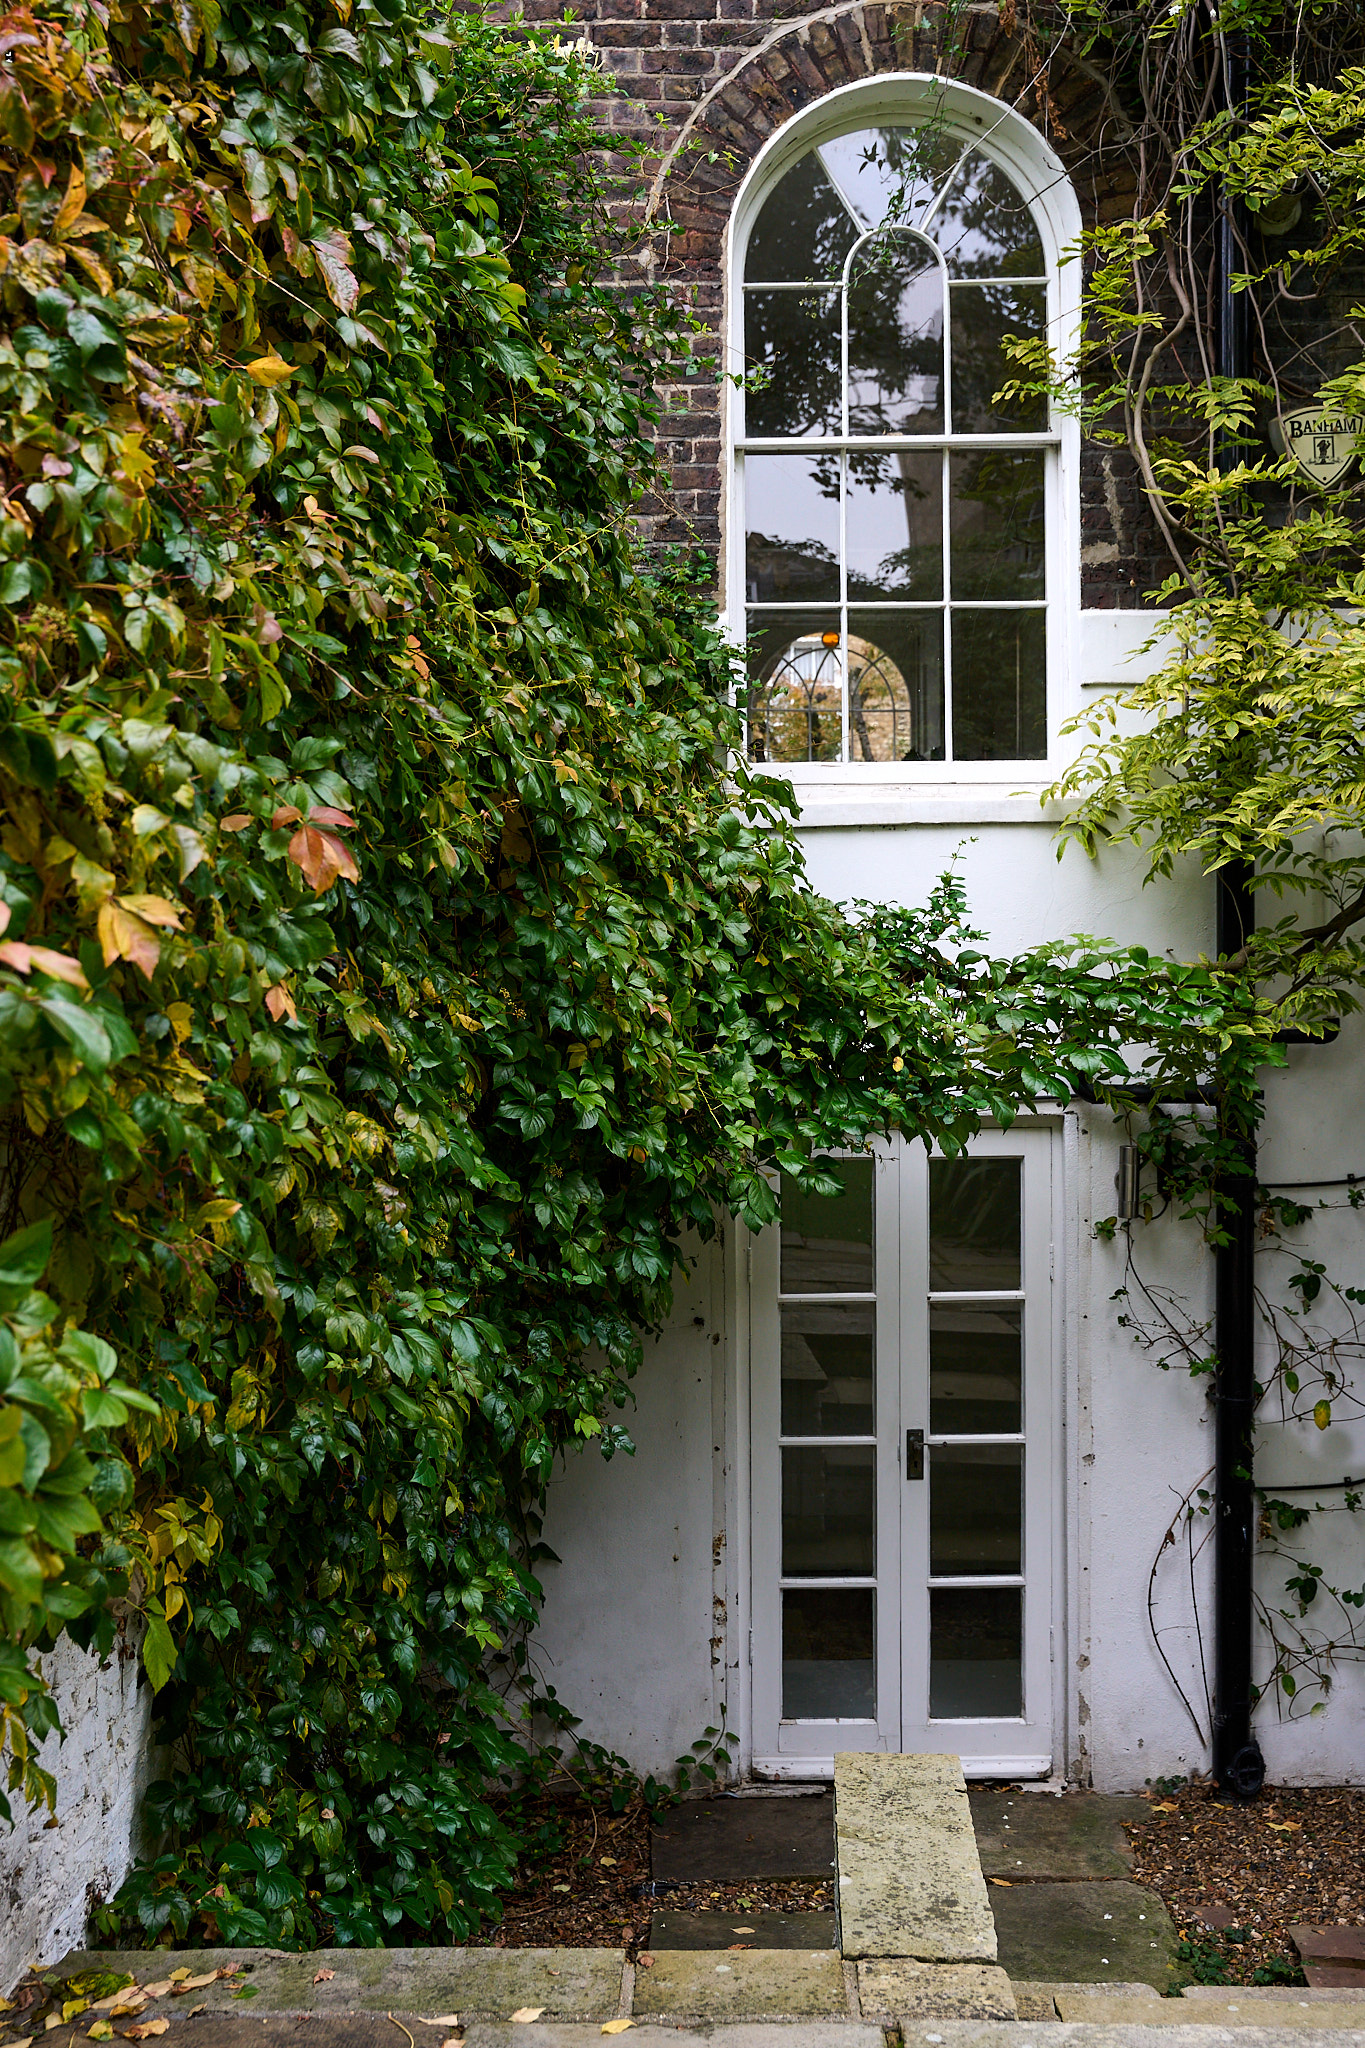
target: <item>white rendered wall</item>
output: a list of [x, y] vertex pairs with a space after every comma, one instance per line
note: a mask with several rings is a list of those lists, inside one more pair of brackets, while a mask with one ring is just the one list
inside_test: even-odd
[[84, 1943], [90, 1904], [110, 1896], [125, 1878], [138, 1843], [138, 1806], [151, 1773], [151, 1693], [138, 1683], [138, 1660], [122, 1643], [105, 1663], [64, 1640], [41, 1661], [67, 1729], [64, 1743], [53, 1734], [39, 1747], [38, 1760], [58, 1781], [56, 1813], [25, 1811], [20, 1795], [9, 1795], [18, 1820], [12, 1833], [0, 1829], [0, 1990], [7, 1992], [31, 1964], [51, 1964]]
[[718, 1247], [701, 1248], [693, 1272], [676, 1283], [674, 1312], [661, 1338], [648, 1340], [634, 1388], [638, 1402], [618, 1417], [631, 1434], [637, 1451], [605, 1461], [591, 1442], [569, 1456], [550, 1490], [544, 1540], [562, 1561], [537, 1567], [547, 1603], [531, 1647], [537, 1675], [584, 1723], [582, 1734], [627, 1758], [640, 1772], [671, 1773], [676, 1761], [717, 1717], [725, 1686], [725, 1426]]

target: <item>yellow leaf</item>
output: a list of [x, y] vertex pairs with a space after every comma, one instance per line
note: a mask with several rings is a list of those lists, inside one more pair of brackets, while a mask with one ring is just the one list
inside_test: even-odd
[[191, 1034], [193, 1015], [190, 1004], [186, 1002], [177, 1002], [168, 1005], [165, 1013], [171, 1025], [177, 1044], [181, 1043]]
[[112, 295], [114, 288], [114, 281], [109, 271], [95, 253], [74, 243], [69, 243], [67, 253], [77, 261], [104, 295]]
[[113, 2029], [108, 2020], [100, 2020], [92, 2025], [88, 2032], [87, 2038], [91, 2040], [102, 2041], [112, 2037]]
[[631, 2018], [618, 2018], [603, 2024], [599, 2031], [604, 2035], [613, 2035], [621, 2033], [633, 2027], [635, 2023]]
[[260, 386], [269, 389], [285, 381], [294, 374], [294, 366], [287, 364], [274, 350], [268, 355], [254, 360], [246, 366], [248, 375]]
[[88, 2009], [90, 2003], [88, 1999], [77, 1998], [64, 2001], [62, 2008], [62, 2017], [64, 2024]]
[[523, 2007], [515, 2010], [511, 2015], [511, 2021], [515, 2023], [529, 2023], [539, 2019], [545, 2008], [541, 2007]]
[[160, 955], [160, 945], [151, 926], [141, 918], [120, 906], [116, 899], [110, 898], [100, 905], [97, 920], [97, 931], [105, 965], [110, 966], [118, 959], [127, 959], [137, 966], [149, 980], [155, 971]]
[[165, 2018], [159, 2018], [137, 2024], [125, 2030], [125, 2038], [138, 2041], [163, 2034], [169, 2027], [169, 2020]]
[[116, 899], [121, 906], [151, 924], [177, 930], [181, 928], [182, 910], [162, 896], [146, 894], [131, 894]]
[[61, 241], [75, 225], [83, 211], [87, 194], [87, 185], [84, 170], [80, 164], [72, 163], [66, 191], [53, 223], [51, 234], [53, 241]]
[[1324, 1430], [1331, 1425], [1331, 1402], [1325, 1399], [1321, 1399], [1315, 1403], [1313, 1411], [1313, 1419], [1319, 1430]]

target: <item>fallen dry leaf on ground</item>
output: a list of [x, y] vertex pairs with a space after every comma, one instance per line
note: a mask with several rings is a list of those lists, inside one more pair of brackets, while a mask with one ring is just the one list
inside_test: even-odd
[[94, 2023], [90, 2028], [86, 2038], [93, 2041], [102, 2041], [110, 2039], [113, 2033], [112, 2025], [106, 2020], [101, 2020]]
[[202, 2003], [188, 2010], [187, 2017], [195, 2017], [203, 2013], [208, 2009], [206, 2003]]
[[430, 2017], [419, 2016], [419, 2023], [431, 2026], [456, 2027], [460, 2025], [458, 2014], [453, 2013]]
[[727, 1952], [739, 1952], [753, 1949], [756, 1944], [745, 1942], [738, 1942], [727, 1945]]
[[618, 2018], [603, 2024], [600, 2029], [602, 2035], [613, 2035], [621, 2033], [633, 2027], [634, 2021], [628, 2018]]
[[170, 2022], [165, 2018], [158, 2018], [135, 2025], [124, 2030], [124, 2039], [139, 2040], [161, 2035], [168, 2030]]
[[510, 2016], [512, 2023], [529, 2023], [538, 2020], [546, 2008], [542, 2006], [533, 2008], [529, 2007], [518, 2008]]
[[319, 1968], [315, 1973], [313, 1981], [316, 1984], [332, 1980], [336, 1973], [332, 1968]]
[[641, 1952], [637, 1959], [639, 1966], [649, 1969], [654, 1967], [654, 1959], [653, 1955], [646, 1952]]

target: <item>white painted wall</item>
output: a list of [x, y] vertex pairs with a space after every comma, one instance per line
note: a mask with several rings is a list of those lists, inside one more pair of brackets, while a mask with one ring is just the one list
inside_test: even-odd
[[57, 1778], [58, 1794], [55, 1816], [42, 1809], [25, 1814], [21, 1799], [10, 1796], [18, 1818], [13, 1832], [0, 1831], [0, 1990], [7, 1992], [30, 1965], [51, 1964], [84, 1942], [91, 1903], [110, 1896], [124, 1880], [139, 1842], [138, 1807], [152, 1770], [150, 1689], [138, 1684], [138, 1662], [122, 1643], [105, 1663], [65, 1639], [40, 1662], [62, 1715], [66, 1741], [50, 1735], [37, 1752], [40, 1764]]

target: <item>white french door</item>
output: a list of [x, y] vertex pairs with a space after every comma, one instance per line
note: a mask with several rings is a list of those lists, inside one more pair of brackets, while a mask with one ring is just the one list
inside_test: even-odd
[[978, 1775], [1042, 1775], [1052, 1767], [1054, 1511], [1059, 1436], [1053, 1366], [1051, 1133], [1032, 1128], [982, 1136], [955, 1160], [894, 1139], [861, 1156], [831, 1155], [824, 1163], [842, 1192], [812, 1197], [783, 1180], [781, 1222], [754, 1240], [751, 1285], [753, 1718], [755, 1769], [765, 1775], [820, 1775], [838, 1750], [953, 1751]]

